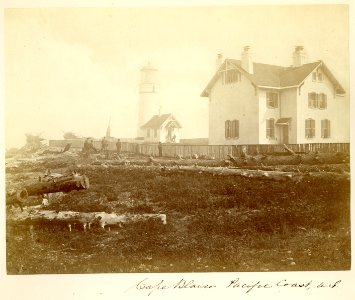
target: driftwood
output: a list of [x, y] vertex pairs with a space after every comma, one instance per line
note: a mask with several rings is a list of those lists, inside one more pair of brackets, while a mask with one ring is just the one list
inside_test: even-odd
[[272, 170], [268, 171], [259, 170], [237, 169], [238, 168], [210, 167], [200, 167], [180, 166], [180, 170], [191, 171], [196, 171], [214, 174], [217, 175], [233, 175], [252, 178], [261, 178], [274, 180], [278, 181], [291, 180], [298, 181], [303, 179], [303, 175], [293, 172], [285, 172]]
[[133, 223], [141, 221], [153, 220], [157, 220], [163, 224], [167, 224], [166, 218], [166, 214], [127, 214], [119, 215], [115, 213], [95, 212], [85, 213], [87, 212], [63, 211], [42, 210], [37, 206], [35, 207], [29, 207], [20, 213], [13, 213], [8, 216], [9, 220], [17, 222], [36, 223], [43, 221], [47, 221], [53, 224], [63, 224], [71, 229], [73, 225], [80, 225], [84, 230], [89, 229], [93, 226], [98, 226], [104, 229], [107, 226], [119, 226], [126, 223]]
[[24, 201], [28, 196], [32, 196], [58, 192], [69, 192], [73, 190], [80, 190], [89, 188], [89, 180], [85, 175], [72, 174], [74, 175], [49, 178], [48, 181], [42, 181], [29, 185], [28, 185], [17, 191], [16, 198], [20, 201]]
[[230, 161], [231, 162], [236, 165], [239, 164], [239, 163], [236, 158], [229, 154], [228, 153], [228, 157]]
[[66, 152], [70, 149], [71, 145], [71, 143], [67, 143], [69, 144], [66, 144], [65, 148], [60, 151], [46, 150], [41, 153], [41, 155], [50, 154], [61, 154]]
[[284, 149], [290, 154], [293, 155], [297, 154], [293, 151], [293, 150], [286, 146], [286, 144], [283, 144]]
[[159, 161], [158, 163], [156, 159], [151, 156], [148, 158], [148, 163], [152, 164], [156, 165], [155, 164], [160, 166], [160, 165]]
[[[166, 167], [162, 168], [157, 166], [145, 166], [144, 168], [149, 169], [159, 169], [167, 172], [175, 170], [193, 172], [214, 174], [215, 175], [229, 175], [245, 177], [259, 179], [263, 179], [279, 181], [284, 181], [289, 180], [297, 182], [312, 177], [326, 177], [328, 176], [335, 180], [350, 180], [350, 173], [346, 172], [342, 174], [334, 172], [326, 172], [322, 171], [316, 172], [310, 172], [302, 173], [298, 170], [295, 172], [289, 172], [278, 170], [262, 170], [263, 168], [256, 170], [236, 168], [218, 167], [205, 167], [199, 166], [195, 164], [194, 166], [186, 166], [180, 165], [176, 167]], [[142, 166], [136, 166], [138, 165], [130, 167], [139, 168], [143, 168]]]

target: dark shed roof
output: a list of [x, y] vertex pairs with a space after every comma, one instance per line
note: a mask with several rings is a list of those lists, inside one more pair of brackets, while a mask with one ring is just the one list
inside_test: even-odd
[[172, 117], [173, 119], [177, 124], [180, 129], [181, 127], [181, 126], [176, 120], [172, 114], [164, 114], [160, 115], [154, 115], [148, 122], [141, 126], [142, 129], [148, 128], [153, 129], [159, 129], [163, 124], [169, 117]]

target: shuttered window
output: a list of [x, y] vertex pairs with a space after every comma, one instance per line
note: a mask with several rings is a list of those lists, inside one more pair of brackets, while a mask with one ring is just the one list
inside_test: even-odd
[[307, 138], [311, 138], [315, 137], [315, 120], [311, 119], [306, 119], [305, 122], [305, 137]]
[[228, 120], [226, 121], [225, 122], [225, 138], [230, 138], [231, 134], [231, 122], [232, 121]]
[[231, 137], [234, 138], [239, 138], [239, 120], [233, 120], [231, 126]]
[[321, 134], [322, 138], [329, 138], [330, 136], [330, 120], [326, 119], [322, 119], [324, 120], [321, 120]]
[[311, 93], [309, 93], [308, 96], [308, 107], [311, 108], [317, 108], [317, 94], [313, 92]]
[[278, 93], [274, 92], [268, 92], [266, 93], [267, 107], [270, 108], [277, 108], [278, 106]]
[[322, 109], [326, 109], [327, 107], [327, 96], [324, 94], [322, 93], [318, 95], [318, 108]]
[[232, 121], [228, 120], [226, 121], [225, 122], [225, 138], [239, 138], [239, 120], [234, 120]]
[[273, 118], [269, 119], [267, 119], [266, 122], [266, 137], [269, 138], [275, 138], [275, 122]]
[[326, 109], [327, 107], [327, 98], [326, 94], [321, 93], [319, 94], [318, 94], [314, 92], [308, 94], [308, 106], [309, 108], [313, 108]]

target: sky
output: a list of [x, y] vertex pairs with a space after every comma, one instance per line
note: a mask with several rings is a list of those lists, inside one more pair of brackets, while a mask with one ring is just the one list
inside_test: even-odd
[[[162, 113], [172, 113], [182, 126], [181, 138], [208, 137], [208, 99], [199, 96], [215, 72], [216, 53], [222, 53], [225, 58], [240, 59], [243, 46], [250, 44], [254, 61], [285, 66], [292, 65], [292, 53], [295, 45], [303, 45], [308, 55], [308, 62], [322, 59], [347, 91], [349, 91], [349, 50], [348, 9], [346, 5], [262, 6], [248, 6], [154, 7], [70, 8], [5, 8], [4, 15], [5, 143], [7, 148], [24, 146], [26, 133], [38, 134], [47, 139], [61, 139], [64, 133], [70, 131], [80, 136], [103, 137], [111, 118], [111, 136], [123, 138], [135, 138], [137, 131], [140, 69], [149, 62], [159, 69], [160, 98], [163, 104]], [[348, 93], [344, 101], [349, 101]]]

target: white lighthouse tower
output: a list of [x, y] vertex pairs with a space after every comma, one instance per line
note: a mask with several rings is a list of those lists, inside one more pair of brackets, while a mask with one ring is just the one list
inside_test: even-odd
[[158, 69], [154, 67], [149, 63], [141, 69], [141, 79], [139, 87], [139, 91], [140, 95], [139, 100], [138, 130], [137, 134], [138, 138], [144, 137], [144, 133], [141, 127], [143, 125], [155, 115], [160, 114], [159, 88], [158, 81]]

